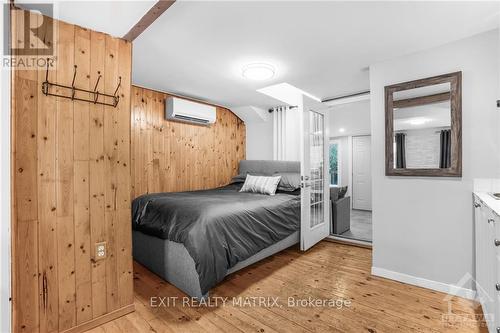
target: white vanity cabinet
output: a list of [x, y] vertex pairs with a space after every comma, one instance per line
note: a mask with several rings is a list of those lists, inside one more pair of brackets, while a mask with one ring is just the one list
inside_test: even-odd
[[500, 257], [500, 216], [495, 212], [478, 196], [474, 195], [475, 238], [476, 251], [475, 255], [476, 265], [476, 287], [478, 300], [481, 304], [488, 326], [489, 332], [500, 333], [500, 267], [498, 260]]

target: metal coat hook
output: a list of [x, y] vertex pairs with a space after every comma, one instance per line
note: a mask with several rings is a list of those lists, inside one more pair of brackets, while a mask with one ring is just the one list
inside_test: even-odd
[[49, 62], [50, 58], [47, 58], [46, 65], [47, 63], [46, 72], [45, 80], [42, 84], [42, 91], [46, 96], [48, 93], [48, 84], [49, 86], [48, 78]]
[[100, 71], [96, 72], [98, 73], [98, 78], [95, 85], [94, 90], [94, 104], [96, 104], [99, 97], [99, 91], [97, 89], [99, 82], [102, 76], [100, 73]]
[[[42, 92], [47, 96], [52, 96], [87, 102], [103, 105], [109, 106], [116, 107], [119, 101], [119, 97], [116, 95], [121, 84], [121, 77], [119, 77], [119, 82], [117, 87], [113, 95], [99, 92], [98, 89], [99, 83], [102, 76], [100, 71], [97, 71], [98, 76], [93, 90], [83, 89], [76, 87], [75, 84], [77, 72], [77, 65], [74, 65], [73, 70], [73, 78], [70, 86], [49, 82], [48, 78], [49, 62], [47, 60], [47, 64], [45, 80], [42, 84]], [[57, 92], [58, 93], [50, 93], [50, 87], [55, 87], [60, 88], [61, 92], [65, 89], [70, 89], [71, 93], [62, 94]], [[88, 99], [77, 97], [77, 92], [87, 93], [94, 96]], [[103, 96], [103, 101], [99, 101], [99, 96]], [[111, 103], [110, 98], [112, 101]]]
[[118, 89], [120, 88], [121, 84], [121, 79], [122, 79], [120, 75], [119, 77], [119, 81], [117, 86], [113, 95], [114, 97], [114, 102], [115, 106], [118, 104], [119, 100], [119, 96], [117, 96]]
[[77, 65], [74, 65], [74, 71], [73, 78], [71, 86], [72, 90], [72, 95], [71, 99], [74, 100], [75, 94], [75, 92], [76, 90], [74, 85], [76, 77], [77, 71]]
[[116, 95], [120, 86], [121, 86], [121, 79], [122, 79], [120, 75], [119, 78], [119, 82], [115, 90], [114, 95], [116, 98]]

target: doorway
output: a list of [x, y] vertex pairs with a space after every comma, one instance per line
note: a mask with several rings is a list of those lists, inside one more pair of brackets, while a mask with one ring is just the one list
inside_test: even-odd
[[358, 101], [348, 102], [336, 105], [330, 108], [328, 113], [329, 119], [329, 160], [331, 215], [330, 237], [339, 240], [371, 246], [372, 237], [372, 188], [371, 175], [372, 171], [371, 156], [370, 100], [366, 98]]
[[361, 135], [359, 136], [347, 136], [331, 138], [329, 144], [330, 193], [332, 222], [330, 233], [334, 238], [339, 237], [345, 239], [369, 243], [372, 241], [371, 182], [371, 135]]

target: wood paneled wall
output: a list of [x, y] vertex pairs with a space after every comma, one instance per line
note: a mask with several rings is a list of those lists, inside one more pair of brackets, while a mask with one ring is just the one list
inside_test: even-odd
[[[52, 28], [42, 32], [42, 38], [54, 31], [55, 67], [49, 74], [49, 81], [70, 85], [73, 77], [73, 66], [78, 65], [75, 86], [93, 90], [99, 71], [102, 76], [98, 90], [113, 93], [121, 75], [122, 83], [118, 92], [120, 100], [117, 108], [45, 95], [41, 92], [41, 85], [45, 78], [45, 68], [38, 70], [13, 70], [12, 130], [13, 190], [12, 248], [13, 264], [13, 332], [61, 332], [95, 320], [113, 312], [133, 309], [133, 280], [131, 250], [130, 193], [130, 104], [131, 44], [123, 40], [55, 20]], [[23, 33], [20, 10], [12, 10], [12, 43], [21, 43], [19, 36]], [[95, 261], [93, 255], [95, 242], [107, 242], [107, 259]], [[37, 20], [52, 20], [47, 17], [37, 16]]]
[[183, 191], [213, 188], [227, 184], [237, 174], [239, 161], [245, 158], [245, 125], [237, 116], [225, 108], [217, 107], [217, 122], [210, 127], [165, 120], [165, 110], [164, 101], [169, 95], [151, 90], [132, 86], [132, 126], [131, 130], [132, 168], [132, 198], [146, 193]]

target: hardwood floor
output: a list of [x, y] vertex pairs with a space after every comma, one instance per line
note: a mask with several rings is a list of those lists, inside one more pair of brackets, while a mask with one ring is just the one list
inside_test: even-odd
[[[304, 254], [293, 247], [229, 276], [211, 292], [212, 306], [183, 306], [183, 293], [137, 263], [134, 264], [135, 276], [134, 282], [136, 311], [90, 331], [94, 333], [137, 332], [154, 332], [158, 333], [183, 332], [372, 332], [487, 332], [484, 321], [475, 319], [481, 317], [482, 312], [477, 303], [459, 298], [452, 298], [448, 304], [445, 294], [371, 276], [371, 250], [323, 241]], [[292, 306], [287, 303], [290, 296], [294, 300], [311, 298], [315, 300], [349, 300], [350, 304], [342, 303], [343, 307], [315, 306]], [[264, 306], [252, 306], [252, 297], [260, 297], [265, 300], [269, 297], [277, 297], [278, 305], [274, 304], [272, 299]], [[226, 305], [216, 304], [214, 297], [228, 297]], [[233, 296], [236, 301], [243, 303], [233, 305]], [[174, 306], [173, 297], [178, 297]], [[165, 300], [157, 297], [171, 297]]]

